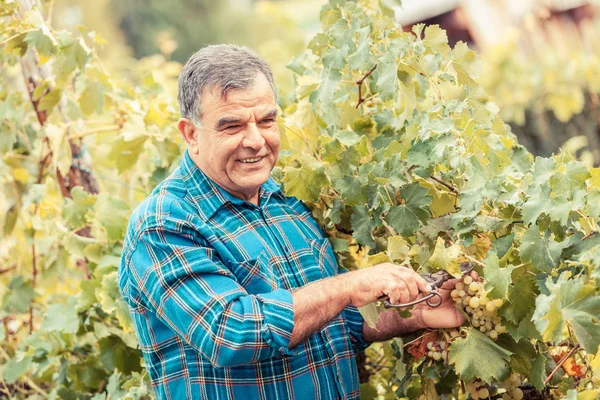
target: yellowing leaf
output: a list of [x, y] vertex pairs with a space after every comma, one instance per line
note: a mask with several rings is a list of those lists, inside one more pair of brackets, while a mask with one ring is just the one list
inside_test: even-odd
[[403, 237], [399, 236], [393, 236], [388, 238], [388, 243], [387, 252], [389, 257], [393, 260], [404, 260], [407, 256], [410, 250], [410, 248], [407, 242]]
[[455, 244], [445, 248], [444, 238], [438, 237], [436, 243], [434, 251], [428, 261], [428, 266], [434, 271], [443, 270], [457, 277], [461, 276], [460, 264], [458, 260], [462, 253], [461, 247]]
[[589, 187], [595, 187], [600, 188], [600, 168], [594, 168], [590, 169]]

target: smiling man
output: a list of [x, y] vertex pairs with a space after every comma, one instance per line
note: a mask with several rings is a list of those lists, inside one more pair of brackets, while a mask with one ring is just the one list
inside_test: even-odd
[[410, 269], [388, 263], [340, 274], [331, 246], [307, 208], [294, 197], [285, 196], [270, 176], [278, 157], [280, 138], [278, 127], [275, 84], [269, 66], [249, 49], [230, 45], [205, 46], [188, 60], [179, 77], [180, 120], [178, 126], [187, 145], [179, 167], [136, 208], [131, 217], [119, 271], [119, 285], [130, 311], [157, 399], [355, 399], [360, 397], [355, 355], [374, 341], [384, 340], [423, 328], [456, 327], [464, 321], [449, 298], [450, 282], [442, 291], [444, 301], [438, 309], [421, 305], [414, 307], [411, 318], [403, 319], [395, 310], [381, 315], [377, 331], [366, 326], [356, 307], [368, 304], [385, 295], [394, 303], [413, 301], [429, 289], [426, 282]]

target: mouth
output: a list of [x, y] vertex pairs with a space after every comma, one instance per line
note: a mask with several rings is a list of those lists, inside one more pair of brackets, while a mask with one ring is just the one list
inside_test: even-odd
[[248, 164], [254, 164], [258, 163], [266, 157], [263, 156], [261, 157], [248, 158], [237, 160], [240, 162]]

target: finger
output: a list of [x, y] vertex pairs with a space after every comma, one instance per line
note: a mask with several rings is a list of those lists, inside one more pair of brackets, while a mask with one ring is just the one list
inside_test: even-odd
[[410, 295], [407, 287], [404, 281], [398, 279], [393, 285], [391, 289], [390, 296], [390, 300], [395, 304], [402, 304], [406, 303], [410, 301]]
[[442, 284], [441, 289], [449, 290], [453, 290], [458, 282], [462, 281], [458, 279], [451, 279], [447, 281], [446, 281]]
[[415, 276], [415, 281], [417, 286], [420, 291], [424, 293], [428, 293], [432, 291], [433, 287], [421, 276], [415, 272], [414, 274]]
[[416, 299], [419, 295], [419, 291], [417, 283], [413, 276], [408, 276], [403, 279], [403, 281], [406, 285], [409, 297], [409, 301], [412, 301]]

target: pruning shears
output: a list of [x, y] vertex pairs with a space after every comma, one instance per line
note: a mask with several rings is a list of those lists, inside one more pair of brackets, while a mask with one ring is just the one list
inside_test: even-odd
[[[453, 278], [454, 277], [447, 272], [442, 270], [434, 273], [420, 274], [430, 285], [432, 287], [432, 291], [424, 297], [414, 301], [402, 304], [393, 304], [388, 301], [390, 300], [385, 300], [384, 303], [385, 308], [402, 308], [412, 306], [424, 302], [431, 307], [437, 307], [441, 305], [443, 301], [442, 297], [438, 290], [445, 282]], [[463, 276], [467, 275], [474, 270], [476, 264], [466, 262], [461, 264], [460, 265], [460, 269]], [[431, 299], [437, 296], [437, 302], [432, 302]], [[383, 296], [380, 300], [387, 299], [387, 296]]]

